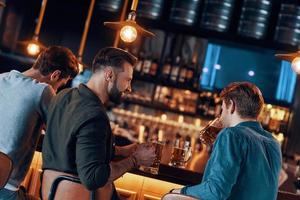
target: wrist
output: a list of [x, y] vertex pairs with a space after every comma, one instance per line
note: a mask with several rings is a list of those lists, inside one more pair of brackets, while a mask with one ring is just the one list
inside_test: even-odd
[[130, 155], [130, 160], [131, 160], [133, 164], [133, 168], [138, 168], [139, 167], [138, 164], [137, 159], [133, 154], [131, 157]]

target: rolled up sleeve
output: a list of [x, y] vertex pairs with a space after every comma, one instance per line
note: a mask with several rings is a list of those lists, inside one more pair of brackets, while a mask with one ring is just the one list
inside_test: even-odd
[[107, 140], [110, 127], [109, 126], [106, 119], [99, 117], [87, 121], [80, 129], [77, 135], [76, 152], [76, 162], [78, 174], [82, 184], [86, 186], [86, 188], [90, 190], [94, 190], [105, 185], [110, 175], [110, 166], [107, 160], [107, 151], [109, 151], [110, 146], [107, 146]]

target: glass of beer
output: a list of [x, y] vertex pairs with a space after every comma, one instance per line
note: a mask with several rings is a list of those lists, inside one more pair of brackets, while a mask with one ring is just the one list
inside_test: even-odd
[[216, 118], [210, 122], [200, 131], [199, 136], [200, 140], [205, 144], [211, 146], [214, 142], [216, 138], [218, 133], [222, 130], [222, 122], [221, 124], [220, 118]]
[[151, 144], [150, 145], [154, 147], [155, 148], [155, 152], [156, 156], [154, 161], [152, 165], [150, 167], [140, 166], [140, 168], [139, 169], [145, 172], [147, 172], [153, 174], [158, 174], [160, 162], [161, 160], [163, 148], [164, 146], [164, 142], [154, 141], [149, 143]]
[[169, 164], [171, 166], [178, 167], [182, 168], [186, 166], [184, 165], [190, 160], [192, 153], [191, 148], [189, 144], [190, 144], [189, 142], [185, 142], [183, 149], [178, 146], [174, 146], [173, 149], [171, 158]]

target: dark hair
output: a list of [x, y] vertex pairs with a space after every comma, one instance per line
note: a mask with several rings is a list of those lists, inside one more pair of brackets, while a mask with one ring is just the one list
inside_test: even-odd
[[106, 67], [106, 66], [110, 66], [116, 68], [122, 68], [125, 61], [133, 65], [136, 63], [137, 59], [137, 58], [130, 53], [122, 49], [118, 48], [111, 47], [107, 47], [100, 50], [95, 57], [93, 61], [92, 67], [92, 71], [94, 72], [98, 70], [100, 70]]
[[243, 118], [257, 118], [259, 114], [262, 109], [264, 102], [263, 96], [262, 95], [258, 87], [255, 85], [251, 83], [247, 82], [233, 82], [227, 86], [223, 89], [220, 95], [223, 101], [224, 101], [227, 107], [231, 99], [235, 104], [238, 114]]
[[78, 62], [75, 56], [70, 49], [60, 46], [50, 46], [39, 55], [36, 61], [33, 65], [33, 69], [38, 69], [41, 73], [41, 74], [45, 76], [52, 72], [56, 70], [60, 70], [61, 72], [60, 79], [65, 78], [69, 76], [73, 78], [77, 75], [79, 71], [78, 66]]

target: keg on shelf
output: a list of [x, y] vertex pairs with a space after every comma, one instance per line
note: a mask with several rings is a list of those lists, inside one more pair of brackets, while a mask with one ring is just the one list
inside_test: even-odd
[[232, 15], [235, 0], [222, 0], [224, 1], [216, 0], [205, 0], [202, 14], [200, 24], [201, 27], [207, 29], [222, 32], [227, 31], [229, 27]]
[[238, 31], [239, 34], [248, 37], [252, 37], [257, 39], [261, 39], [264, 38], [267, 32], [268, 28], [268, 24], [272, 7], [272, 1], [270, 0], [244, 0], [242, 8], [241, 17], [239, 22]]
[[294, 45], [299, 45], [300, 43], [300, 6], [299, 6], [292, 4], [282, 4], [281, 6], [279, 15], [274, 39], [278, 42], [280, 43]]
[[152, 19], [159, 19], [162, 13], [163, 3], [164, 5], [164, 0], [140, 0], [138, 4], [137, 13], [137, 15], [145, 18]]
[[112, 12], [118, 12], [121, 8], [123, 4], [123, 0], [99, 0], [97, 4], [98, 9], [101, 10]]
[[170, 21], [174, 22], [175, 23], [186, 25], [193, 25], [197, 19], [198, 9], [200, 5], [201, 0], [173, 0], [173, 3], [171, 8]]

